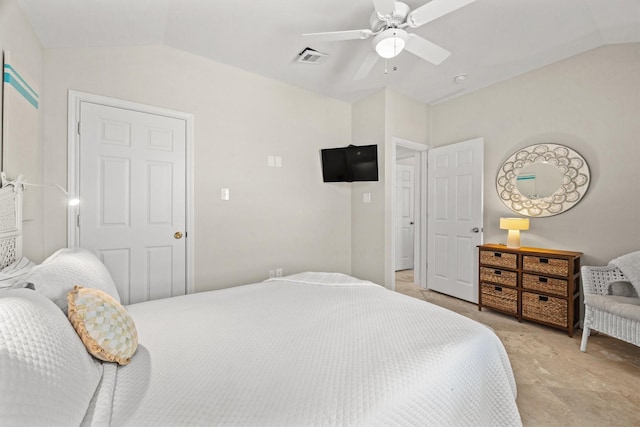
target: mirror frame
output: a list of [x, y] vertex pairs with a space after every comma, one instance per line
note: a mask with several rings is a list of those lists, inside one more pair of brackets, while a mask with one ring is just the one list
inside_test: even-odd
[[[545, 217], [552, 216], [565, 212], [573, 207], [583, 198], [587, 191], [590, 183], [590, 172], [586, 160], [574, 150], [566, 146], [552, 143], [544, 143], [524, 147], [513, 154], [503, 163], [498, 171], [496, 181], [496, 188], [500, 199], [509, 209], [518, 214], [530, 217]], [[563, 174], [563, 183], [551, 196], [540, 198], [529, 198], [521, 194], [516, 185], [517, 174], [522, 168], [536, 162], [547, 162], [553, 164], [559, 168]]]

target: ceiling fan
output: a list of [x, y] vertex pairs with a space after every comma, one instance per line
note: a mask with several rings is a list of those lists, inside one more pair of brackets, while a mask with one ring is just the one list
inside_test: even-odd
[[372, 0], [375, 9], [370, 19], [370, 29], [353, 30], [302, 34], [319, 42], [367, 39], [373, 37], [373, 49], [369, 54], [354, 75], [354, 80], [364, 79], [375, 65], [379, 57], [392, 58], [405, 50], [437, 66], [451, 54], [447, 50], [415, 34], [409, 33], [404, 28], [416, 28], [447, 14], [475, 1], [476, 0], [433, 0], [411, 11], [407, 4], [393, 0]]

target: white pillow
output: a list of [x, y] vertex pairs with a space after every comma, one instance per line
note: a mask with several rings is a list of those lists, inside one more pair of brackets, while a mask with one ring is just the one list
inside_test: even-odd
[[16, 289], [0, 293], [0, 389], [0, 425], [80, 425], [101, 377], [102, 365], [90, 356], [68, 320], [55, 304], [32, 290]]
[[75, 285], [102, 290], [119, 302], [120, 298], [116, 287], [106, 267], [93, 253], [86, 249], [80, 248], [65, 248], [57, 251], [41, 264], [33, 268], [21, 281], [33, 284], [35, 291], [44, 295], [55, 303], [67, 314], [67, 294], [74, 289]]

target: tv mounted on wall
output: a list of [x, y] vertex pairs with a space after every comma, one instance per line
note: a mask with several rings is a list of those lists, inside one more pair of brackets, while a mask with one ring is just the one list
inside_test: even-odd
[[378, 181], [377, 145], [358, 146], [350, 145], [342, 148], [322, 149], [321, 151], [323, 178], [323, 182], [343, 182], [366, 181]]

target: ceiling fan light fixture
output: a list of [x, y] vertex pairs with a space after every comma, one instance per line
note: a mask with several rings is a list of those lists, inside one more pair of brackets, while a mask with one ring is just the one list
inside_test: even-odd
[[382, 32], [374, 37], [373, 44], [377, 53], [384, 58], [392, 58], [398, 55], [405, 47], [407, 39], [407, 33], [403, 29], [391, 28]]

